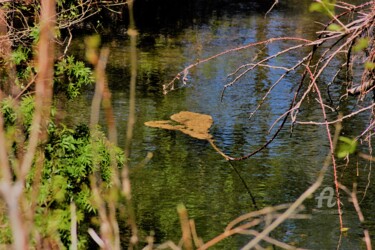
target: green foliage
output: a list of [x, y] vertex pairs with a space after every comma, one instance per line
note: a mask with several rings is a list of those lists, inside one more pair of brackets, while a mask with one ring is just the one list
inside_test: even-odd
[[366, 62], [365, 63], [365, 69], [370, 70], [374, 70], [375, 68], [375, 63], [374, 62], [370, 62], [368, 61]]
[[356, 52], [358, 52], [366, 49], [368, 46], [370, 40], [369, 37], [364, 37], [359, 39], [358, 39], [356, 43], [353, 47], [353, 51]]
[[64, 92], [69, 99], [72, 99], [78, 96], [81, 92], [82, 88], [94, 82], [91, 69], [85, 66], [83, 62], [76, 60], [73, 56], [69, 56], [56, 63], [55, 68], [55, 90]]
[[[81, 93], [83, 88], [94, 82], [92, 71], [88, 66], [87, 68], [83, 62], [75, 59], [74, 56], [68, 56], [57, 61], [55, 64], [54, 86], [55, 92], [62, 92], [70, 99], [77, 97]], [[31, 77], [37, 70], [31, 62], [32, 54], [30, 47], [26, 47], [20, 44], [12, 53], [11, 60], [17, 67], [17, 77], [16, 82], [22, 89], [23, 85], [22, 82], [29, 82]], [[30, 36], [35, 43], [39, 38], [39, 28], [34, 26], [31, 30]]]
[[[70, 236], [70, 205], [73, 201], [77, 207], [76, 215], [79, 225], [78, 229], [83, 231], [78, 233], [80, 248], [85, 249], [87, 230], [82, 224], [87, 223], [96, 212], [90, 187], [90, 179], [94, 174], [101, 182], [101, 191], [110, 188], [114, 169], [123, 165], [125, 159], [123, 153], [120, 149], [108, 142], [103, 132], [98, 128], [91, 130], [85, 125], [70, 128], [62, 124], [55, 124], [52, 120], [48, 122], [48, 141], [38, 146], [38, 157], [44, 159], [43, 164], [37, 165], [39, 159], [35, 161], [32, 169], [27, 177], [26, 188], [26, 195], [30, 200], [22, 204], [26, 206], [36, 201], [35, 222], [37, 234], [69, 246]], [[17, 73], [15, 83], [22, 88], [32, 81], [38, 70], [32, 60], [36, 54], [34, 48], [40, 37], [40, 26], [35, 21], [40, 18], [35, 14], [40, 13], [40, 3], [25, 4], [17, 1], [13, 3], [4, 3], [3, 9], [12, 14], [7, 14], [9, 21], [9, 35], [12, 39], [14, 50], [9, 61], [16, 66]], [[9, 162], [15, 171], [27, 145], [34, 111], [34, 97], [28, 94], [34, 90], [32, 84], [20, 101], [9, 98], [0, 100], [0, 111], [3, 115], [6, 140], [6, 145], [0, 145], [6, 147], [9, 154]], [[94, 82], [91, 69], [86, 67], [84, 63], [71, 56], [55, 59], [54, 91], [65, 94], [70, 99], [77, 97], [85, 87]], [[56, 30], [55, 37], [59, 37], [61, 28], [74, 26], [92, 14], [99, 11], [99, 4], [83, 6], [80, 1], [72, 0], [57, 0]], [[6, 213], [0, 213], [0, 224], [4, 226], [0, 233], [0, 245], [10, 243], [12, 238]], [[39, 196], [32, 197], [37, 187]], [[6, 211], [2, 203], [0, 203], [0, 211]], [[40, 174], [41, 180], [35, 182]]]
[[[66, 184], [66, 201], [72, 200], [76, 202], [78, 208], [81, 208], [88, 212], [95, 211], [89, 198], [89, 176], [95, 173], [99, 175], [108, 188], [111, 184], [111, 179], [113, 172], [111, 168], [111, 150], [115, 153], [116, 157], [117, 167], [120, 167], [124, 162], [124, 158], [120, 149], [108, 143], [103, 133], [98, 130], [91, 133], [89, 129], [86, 125], [80, 125], [74, 130], [66, 128], [68, 127], [57, 128], [50, 125], [49, 134], [49, 141], [45, 147], [46, 155], [46, 159], [44, 171], [44, 179], [48, 179], [52, 176], [59, 175], [65, 178], [64, 181]], [[52, 198], [56, 195], [52, 193]]]
[[16, 84], [17, 84], [21, 87], [22, 87], [22, 83], [23, 81], [27, 81], [34, 70], [34, 67], [30, 65], [32, 54], [30, 48], [21, 45], [11, 53], [11, 61], [16, 67], [17, 71], [17, 75]]
[[34, 26], [30, 28], [30, 38], [32, 38], [33, 42], [36, 44], [39, 40], [40, 33], [40, 29], [39, 26]]
[[14, 125], [16, 120], [16, 114], [13, 109], [15, 104], [14, 103], [12, 99], [8, 98], [5, 98], [1, 103], [1, 113], [2, 113], [5, 125], [5, 127], [9, 127], [10, 125]]
[[85, 13], [83, 13], [84, 9], [82, 8], [82, 4], [75, 0], [57, 0], [57, 11], [59, 14], [57, 18], [62, 22], [69, 20], [71, 21], [77, 19]]
[[[17, 77], [15, 80], [19, 87], [24, 88], [33, 78], [38, 70], [31, 59], [35, 57], [34, 48], [40, 37], [40, 28], [38, 23], [33, 21], [39, 19], [34, 15], [40, 11], [40, 3], [36, 2], [32, 4], [25, 4], [16, 2], [17, 3], [6, 3], [4, 7], [12, 13], [12, 19], [17, 20], [24, 20], [24, 22], [13, 22], [9, 24], [13, 28], [12, 32], [17, 30], [22, 36], [16, 33], [10, 33], [10, 37], [14, 36], [12, 45], [16, 49], [12, 52], [11, 61], [16, 67]], [[56, 59], [55, 66], [55, 92], [62, 92], [70, 99], [77, 97], [82, 91], [82, 89], [93, 82], [92, 72], [90, 68], [86, 67], [82, 61], [76, 60], [72, 55], [67, 57]], [[59, 37], [62, 28], [67, 27], [76, 23], [80, 23], [83, 16], [88, 15], [93, 12], [98, 12], [100, 8], [96, 5], [91, 5], [83, 7], [81, 1], [71, 0], [57, 0], [57, 8], [55, 37]]]
[[8, 98], [4, 99], [0, 104], [0, 108], [4, 118], [4, 124], [7, 131], [13, 130], [15, 126], [23, 132], [26, 136], [29, 134], [30, 128], [32, 121], [32, 117], [34, 109], [34, 97], [27, 95], [23, 97], [21, 102], [17, 105], [12, 98]]
[[[90, 178], [94, 175], [102, 181], [103, 191], [111, 187], [114, 171], [113, 167], [119, 168], [124, 164], [125, 158], [122, 150], [108, 142], [103, 132], [98, 128], [91, 130], [84, 124], [80, 125], [73, 129], [61, 124], [57, 125], [50, 120], [48, 128], [49, 140], [40, 146], [44, 151], [44, 162], [43, 166], [34, 165], [27, 178], [26, 187], [27, 196], [36, 201], [37, 205], [35, 217], [35, 222], [38, 231], [43, 237], [60, 239], [67, 247], [70, 243], [70, 205], [73, 201], [77, 207], [77, 221], [79, 225], [81, 244], [86, 242], [87, 233], [80, 224], [89, 222], [89, 217], [96, 213], [96, 209], [93, 203], [92, 193], [90, 189]], [[14, 131], [20, 128], [24, 131], [26, 139], [30, 129], [34, 107], [34, 97], [26, 96], [18, 103], [9, 98], [3, 100], [0, 104], [0, 108], [3, 115], [6, 131]], [[35, 177], [41, 166], [41, 180], [38, 186], [39, 192], [37, 197], [32, 197]], [[0, 233], [0, 239], [10, 239], [9, 232], [5, 230]], [[17, 142], [14, 142], [13, 150], [17, 150]], [[6, 218], [0, 218], [1, 223], [6, 223]]]
[[[12, 235], [11, 228], [9, 227], [2, 227], [0, 233], [0, 247], [2, 243], [3, 244], [10, 244], [12, 240]], [[0, 213], [0, 221], [1, 225], [6, 225], [9, 223], [6, 213]], [[0, 211], [5, 211], [5, 206], [3, 202], [0, 202]]]
[[348, 156], [349, 154], [353, 154], [356, 150], [357, 145], [357, 141], [355, 139], [351, 139], [347, 137], [340, 136], [339, 139], [340, 143], [337, 151], [337, 155], [339, 158], [343, 158]]
[[342, 31], [342, 27], [340, 25], [333, 23], [329, 25], [327, 29], [330, 31]]
[[21, 45], [15, 50], [13, 52], [11, 56], [12, 62], [17, 65], [19, 65], [23, 62], [27, 62], [28, 59], [30, 54], [30, 49], [25, 47]]
[[[120, 167], [124, 162], [124, 156], [121, 150], [107, 142], [105, 136], [100, 130], [90, 131], [86, 125], [77, 126], [74, 130], [70, 129], [65, 126], [57, 127], [52, 124], [49, 128], [49, 140], [45, 146], [45, 154], [46, 158], [43, 170], [41, 188], [42, 191], [39, 197], [39, 204], [46, 206], [47, 213], [57, 211], [69, 211], [70, 202], [74, 201], [77, 206], [78, 223], [85, 221], [96, 212], [90, 187], [90, 177], [94, 174], [103, 181], [103, 188], [109, 188], [111, 185], [111, 181], [113, 173], [113, 165], [111, 157], [112, 151], [116, 157], [116, 161], [115, 166]], [[57, 228], [62, 236], [71, 234], [68, 225], [71, 217], [67, 217], [66, 221], [60, 221], [61, 227]], [[67, 235], [66, 240], [70, 239]], [[82, 235], [86, 235], [85, 231]]]
[[334, 13], [335, 6], [336, 0], [320, 0], [315, 2], [310, 5], [309, 10], [312, 12], [318, 12], [322, 13], [331, 17]]
[[[60, 60], [55, 63], [54, 88], [55, 92], [59, 92], [65, 94], [69, 99], [73, 99], [79, 95], [84, 87], [86, 87], [94, 82], [92, 71], [89, 67], [86, 67], [84, 63], [75, 59], [74, 56], [68, 56]], [[29, 80], [33, 73], [37, 71], [31, 61], [32, 56], [30, 51], [31, 50], [25, 47], [21, 46], [12, 53], [12, 61], [17, 67], [17, 83], [22, 87], [22, 82]]]
[[32, 96], [25, 96], [22, 98], [22, 102], [20, 104], [20, 111], [18, 115], [21, 117], [22, 117], [23, 125], [26, 131], [29, 132], [30, 130], [31, 125], [33, 117], [34, 107], [35, 109], [34, 101], [34, 97]]

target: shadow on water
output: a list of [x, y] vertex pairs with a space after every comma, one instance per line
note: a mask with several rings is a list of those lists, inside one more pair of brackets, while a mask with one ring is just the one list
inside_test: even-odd
[[[178, 132], [161, 130], [146, 127], [142, 124], [147, 121], [168, 119], [170, 115], [185, 110], [207, 114], [213, 116], [214, 124], [210, 131], [219, 147], [228, 154], [238, 156], [253, 150], [270, 138], [268, 131], [275, 119], [287, 110], [296, 80], [292, 75], [284, 79], [265, 102], [257, 115], [249, 119], [250, 112], [254, 110], [268, 88], [278, 77], [275, 72], [263, 67], [247, 76], [227, 91], [222, 102], [220, 97], [224, 84], [228, 82], [227, 75], [245, 62], [250, 62], [259, 51], [250, 50], [217, 59], [192, 71], [187, 85], [166, 95], [162, 94], [162, 85], [170, 81], [183, 67], [224, 50], [253, 42], [281, 36], [295, 36], [313, 39], [318, 25], [312, 21], [314, 17], [308, 10], [309, 1], [282, 1], [265, 20], [264, 14], [274, 1], [187, 1], [182, 4], [178, 1], [157, 1], [137, 0], [135, 10], [140, 36], [138, 47], [139, 64], [137, 94], [137, 117], [132, 156], [133, 170], [131, 175], [138, 223], [144, 235], [154, 231], [157, 244], [170, 239], [177, 243], [181, 236], [176, 206], [180, 203], [185, 203], [191, 218], [195, 220], [198, 234], [206, 241], [221, 233], [227, 224], [235, 218], [254, 209], [252, 200], [238, 175], [225, 160], [211, 148], [208, 142], [196, 140]], [[297, 126], [291, 136], [289, 129], [285, 128], [271, 146], [248, 160], [233, 163], [253, 195], [259, 208], [293, 201], [314, 182], [328, 151], [324, 127]], [[316, 209], [317, 201], [313, 198], [305, 201], [306, 211], [314, 216], [311, 220], [291, 220], [286, 222], [273, 233], [273, 237], [300, 247], [315, 249], [334, 249], [339, 239], [338, 218], [335, 208]], [[127, 118], [129, 73], [128, 40], [122, 30], [126, 23], [120, 20], [116, 27], [119, 31], [103, 37], [104, 43], [112, 49], [107, 73], [111, 87], [114, 107], [121, 146], [124, 142]], [[344, 198], [344, 221], [351, 228], [342, 240], [342, 249], [358, 249], [361, 244], [362, 229], [352, 206]], [[341, 182], [349, 185], [356, 180], [362, 193], [366, 185], [369, 165], [360, 165], [360, 175], [356, 174], [356, 164], [349, 164], [347, 168], [342, 167]], [[88, 92], [68, 108], [78, 115], [67, 117], [72, 124], [87, 120], [92, 93]], [[246, 236], [235, 236], [218, 244], [215, 249], [237, 249], [250, 239]], [[366, 219], [374, 219], [371, 209], [374, 203], [373, 189], [371, 186], [362, 204]], [[321, 117], [314, 105], [305, 104], [300, 113], [306, 120]], [[349, 129], [345, 132], [349, 135], [366, 124], [358, 119], [349, 120], [346, 125]], [[265, 55], [275, 53], [291, 44], [277, 43], [260, 51]], [[148, 151], [154, 155], [150, 162], [142, 168], [137, 168], [137, 163], [143, 160]], [[299, 60], [298, 54], [280, 58], [280, 62], [286, 64]], [[81, 40], [77, 40], [73, 45], [73, 51], [82, 55], [84, 50]], [[323, 186], [333, 186], [332, 174], [328, 172]]]

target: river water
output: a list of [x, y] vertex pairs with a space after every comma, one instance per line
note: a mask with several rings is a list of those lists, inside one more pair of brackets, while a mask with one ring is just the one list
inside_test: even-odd
[[[189, 217], [195, 221], [197, 233], [205, 242], [220, 234], [229, 222], [239, 216], [255, 210], [254, 199], [258, 208], [293, 202], [315, 181], [329, 150], [325, 128], [321, 126], [297, 125], [291, 134], [289, 122], [269, 147], [247, 160], [230, 164], [213, 149], [208, 142], [191, 138], [179, 132], [155, 129], [142, 125], [147, 121], [168, 119], [173, 114], [184, 110], [212, 115], [214, 123], [210, 130], [218, 147], [230, 156], [240, 156], [255, 150], [270, 138], [275, 130], [268, 131], [275, 120], [287, 110], [299, 78], [298, 74], [291, 74], [278, 84], [254, 116], [248, 119], [269, 88], [283, 71], [276, 69], [260, 68], [245, 76], [235, 85], [227, 89], [222, 100], [221, 95], [224, 85], [232, 79], [227, 76], [245, 63], [251, 63], [255, 57], [273, 54], [297, 43], [277, 42], [266, 47], [244, 50], [215, 59], [191, 70], [187, 83], [164, 95], [162, 86], [172, 80], [184, 67], [225, 50], [274, 37], [290, 36], [313, 39], [320, 25], [313, 20], [324, 21], [325, 17], [308, 12], [309, 1], [283, 1], [265, 18], [270, 2], [256, 1], [236, 1], [228, 5], [184, 8], [173, 5], [163, 4], [135, 11], [140, 34], [138, 44], [137, 118], [131, 157], [132, 167], [131, 180], [137, 219], [142, 235], [153, 233], [157, 244], [170, 240], [178, 243], [181, 236], [180, 224], [176, 208], [182, 202], [188, 209]], [[334, 188], [332, 169], [328, 169], [323, 183], [314, 196], [304, 202], [305, 208], [303, 213], [311, 215], [311, 219], [287, 220], [269, 236], [294, 246], [312, 249], [335, 249], [339, 244], [341, 249], [363, 249], [363, 226], [359, 222], [356, 211], [346, 195], [342, 193], [344, 226], [350, 229], [340, 237], [337, 208], [324, 203], [320, 207], [316, 198], [324, 188]], [[128, 108], [129, 64], [129, 42], [124, 28], [119, 27], [112, 30], [112, 35], [103, 35], [104, 44], [110, 47], [111, 53], [107, 69], [119, 135], [120, 146], [124, 145]], [[340, 161], [339, 180], [351, 190], [353, 181], [358, 183], [358, 194], [360, 201], [364, 195], [361, 206], [371, 234], [375, 234], [373, 209], [375, 202], [374, 189], [371, 183], [364, 196], [369, 180], [374, 181], [370, 165], [353, 157], [348, 165]], [[89, 91], [73, 103], [67, 104], [72, 115], [67, 118], [71, 123], [87, 122], [93, 92]], [[343, 133], [349, 137], [354, 137], [369, 124], [367, 113], [343, 123]], [[235, 235], [220, 242], [212, 249], [239, 249], [253, 237], [244, 235]], [[299, 120], [323, 120], [316, 102], [312, 100], [301, 108]], [[278, 58], [274, 62], [287, 68], [298, 61], [304, 50]], [[84, 52], [82, 40], [77, 39], [72, 46], [74, 53], [82, 56]], [[357, 109], [355, 98], [342, 104], [344, 112]], [[139, 166], [149, 152], [154, 156], [145, 166]], [[255, 229], [261, 231], [264, 225]]]

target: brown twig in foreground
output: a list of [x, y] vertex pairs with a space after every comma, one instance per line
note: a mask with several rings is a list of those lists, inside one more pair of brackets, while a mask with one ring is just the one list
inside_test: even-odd
[[133, 10], [133, 0], [129, 0], [127, 1], [129, 13], [129, 25], [128, 34], [130, 38], [130, 55], [131, 73], [130, 82], [129, 105], [129, 110], [126, 133], [124, 153], [126, 158], [126, 160], [122, 170], [121, 176], [122, 188], [122, 192], [127, 202], [128, 217], [127, 220], [130, 227], [132, 235], [130, 241], [130, 249], [138, 243], [139, 239], [138, 232], [138, 228], [136, 222], [132, 199], [132, 194], [131, 185], [129, 177], [129, 160], [130, 156], [133, 137], [133, 134], [136, 117], [136, 112], [135, 108], [136, 102], [136, 92], [137, 70], [137, 37], [138, 33], [136, 29]]
[[[351, 201], [353, 204], [357, 213], [359, 220], [362, 223], [366, 222], [365, 221], [363, 214], [359, 205], [359, 203], [357, 197], [357, 184], [355, 183], [353, 183], [353, 190], [351, 191], [346, 187], [342, 185], [340, 185], [340, 188], [343, 190], [351, 197]], [[364, 235], [364, 240], [366, 245], [366, 249], [368, 250], [372, 250], [371, 239], [369, 232], [370, 231], [366, 228], [363, 229]]]
[[[40, 28], [40, 36], [37, 48], [38, 52], [37, 65], [39, 72], [35, 82], [35, 111], [33, 117], [29, 139], [26, 151], [21, 161], [15, 181], [13, 181], [12, 170], [9, 161], [9, 152], [6, 151], [6, 147], [0, 151], [1, 173], [0, 190], [1, 194], [7, 205], [9, 218], [13, 235], [13, 244], [15, 249], [28, 249], [29, 245], [28, 238], [29, 228], [33, 223], [32, 217], [25, 221], [20, 203], [22, 199], [26, 177], [30, 170], [35, 159], [38, 144], [42, 141], [46, 140], [47, 134], [47, 125], [49, 120], [52, 97], [53, 76], [54, 46], [55, 8], [55, 0], [41, 0]], [[3, 119], [1, 114], [0, 125], [0, 141], [2, 140], [2, 145], [6, 145], [3, 126]], [[43, 157], [42, 160], [36, 162], [43, 165]]]

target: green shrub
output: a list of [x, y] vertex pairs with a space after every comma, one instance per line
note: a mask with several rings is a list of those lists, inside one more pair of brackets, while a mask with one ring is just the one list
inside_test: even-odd
[[[111, 187], [112, 176], [115, 172], [113, 167], [119, 168], [124, 164], [125, 158], [122, 150], [109, 142], [99, 126], [91, 131], [88, 126], [84, 124], [77, 126], [73, 129], [61, 124], [57, 125], [50, 120], [48, 128], [48, 141], [39, 146], [44, 154], [44, 160], [41, 172], [41, 180], [38, 186], [38, 197], [32, 197], [35, 179], [38, 168], [36, 161], [27, 178], [26, 187], [26, 197], [36, 201], [35, 221], [36, 229], [41, 236], [63, 242], [66, 247], [70, 244], [70, 203], [75, 202], [77, 209], [77, 218], [80, 242], [84, 248], [87, 241], [87, 224], [92, 216], [96, 214], [96, 209], [93, 203], [92, 192], [90, 188], [90, 178], [94, 175], [102, 182], [101, 189], [105, 190]], [[17, 107], [12, 99], [4, 99], [0, 106], [4, 118], [7, 137], [15, 137], [19, 134], [23, 134], [23, 139], [26, 138], [30, 128], [32, 116], [34, 110], [33, 97], [27, 96], [22, 99]], [[12, 163], [16, 163], [16, 152], [20, 139], [15, 138], [12, 147], [14, 151]], [[9, 231], [5, 230], [0, 233], [0, 239], [10, 239]], [[0, 217], [1, 223], [7, 223], [6, 217]], [[14, 133], [20, 130], [24, 133]]]
[[85, 66], [85, 64], [81, 61], [77, 61], [73, 56], [69, 56], [59, 61], [55, 65], [55, 81], [54, 86], [55, 92], [62, 92], [69, 98], [67, 99], [72, 99], [78, 96], [81, 92], [82, 88], [93, 83], [94, 81], [91, 69]]

